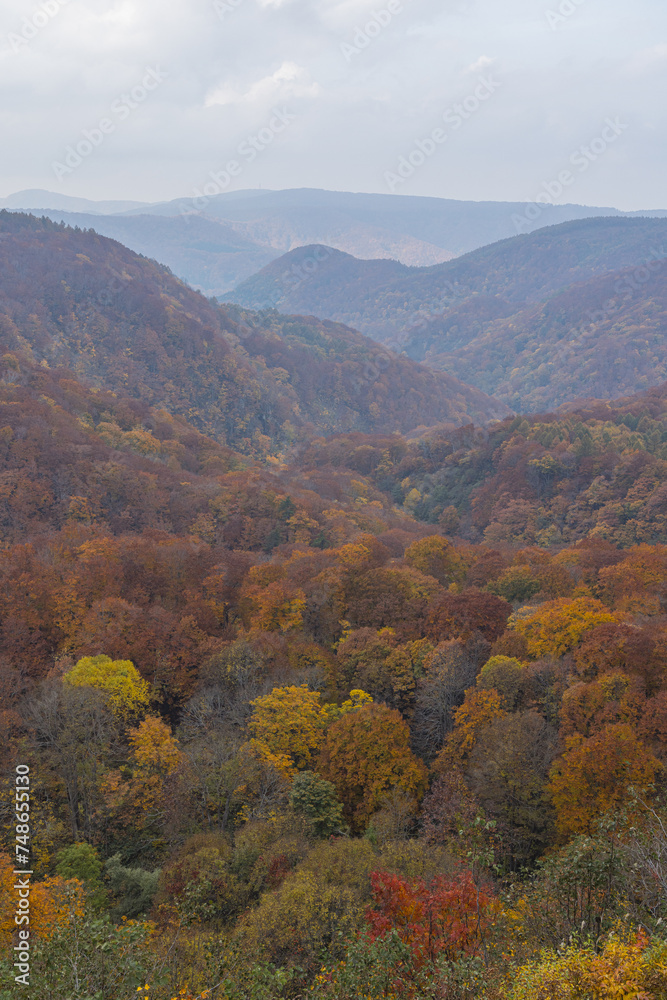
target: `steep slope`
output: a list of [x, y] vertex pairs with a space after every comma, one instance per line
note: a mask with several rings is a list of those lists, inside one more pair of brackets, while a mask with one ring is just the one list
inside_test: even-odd
[[[299, 548], [315, 576], [335, 561], [321, 550], [343, 544], [370, 530], [379, 534], [398, 527], [398, 545], [425, 534], [423, 527], [401, 513], [358, 475], [343, 471], [327, 480], [251, 462], [199, 433], [190, 423], [128, 396], [121, 385], [112, 392], [86, 386], [67, 369], [50, 369], [9, 352], [0, 357], [0, 590], [0, 720], [4, 739], [12, 726], [6, 711], [36, 678], [58, 675], [67, 658], [104, 653], [134, 662], [169, 715], [191, 695], [202, 665], [236, 636], [244, 620], [241, 584], [253, 563], [266, 564], [268, 554]], [[337, 625], [338, 617], [328, 613], [326, 588], [318, 582], [309, 587], [308, 620]], [[291, 675], [296, 683], [308, 682], [308, 648], [304, 644], [303, 670]], [[392, 552], [379, 542], [377, 548], [389, 558]], [[358, 498], [374, 502], [366, 510]]]
[[198, 488], [198, 480], [250, 468], [250, 461], [200, 434], [182, 418], [149, 407], [123, 393], [86, 387], [68, 369], [50, 369], [7, 351], [0, 360], [0, 538], [4, 545], [71, 526], [99, 524], [114, 532], [151, 530], [186, 532], [198, 510], [206, 511], [208, 501]]
[[98, 214], [50, 209], [36, 213], [73, 227], [93, 229], [101, 235], [117, 240], [136, 252], [165, 264], [180, 278], [208, 295], [220, 294], [256, 272], [275, 259], [281, 251], [253, 240], [225, 221], [194, 214], [166, 217], [158, 215], [140, 214], [134, 215]]
[[317, 314], [343, 321], [386, 344], [498, 396], [515, 409], [533, 410], [554, 406], [578, 395], [616, 396], [641, 389], [666, 377], [663, 305], [663, 262], [667, 256], [667, 221], [660, 219], [608, 219], [573, 222], [501, 242], [435, 268], [413, 269], [386, 262], [362, 262], [321, 247], [302, 248], [273, 263], [240, 286], [231, 297], [245, 304], [272, 301], [280, 308]]
[[343, 429], [372, 430], [379, 427], [398, 431], [445, 422], [454, 425], [504, 416], [508, 408], [451, 378], [395, 355], [357, 333], [332, 323], [228, 311], [200, 296], [158, 265], [95, 233], [77, 231], [26, 215], [0, 213], [0, 338], [4, 350], [37, 364], [68, 367], [83, 381], [100, 389], [122, 390], [135, 399], [185, 417], [202, 432], [244, 452], [260, 455], [280, 453], [292, 440]]

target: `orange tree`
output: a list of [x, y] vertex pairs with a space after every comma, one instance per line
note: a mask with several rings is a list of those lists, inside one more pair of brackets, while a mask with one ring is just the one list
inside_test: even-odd
[[430, 605], [426, 619], [425, 635], [436, 643], [454, 638], [464, 639], [479, 631], [488, 641], [493, 642], [503, 634], [512, 609], [510, 604], [502, 598], [475, 588], [469, 588], [458, 594], [447, 592], [436, 597]]
[[602, 568], [599, 573], [599, 587], [605, 599], [629, 611], [637, 611], [644, 614], [660, 614], [664, 588], [665, 573], [667, 572], [667, 546], [642, 544], [629, 549], [624, 560], [615, 565]]
[[560, 657], [576, 646], [587, 632], [601, 625], [618, 621], [617, 617], [601, 602], [591, 597], [581, 597], [573, 599], [560, 598], [540, 605], [535, 609], [522, 609], [513, 620], [511, 627], [525, 638], [529, 655], [535, 658], [550, 656]]
[[552, 767], [549, 787], [556, 813], [556, 820], [559, 831], [566, 839], [578, 834], [591, 835], [595, 830], [597, 820], [608, 811], [619, 808], [630, 799], [630, 788], [645, 795], [663, 766], [643, 744], [629, 724], [619, 723], [607, 726], [598, 733], [587, 739], [577, 735], [568, 738], [566, 752]]
[[104, 785], [105, 799], [108, 812], [117, 828], [126, 830], [131, 826], [142, 829], [161, 825], [166, 807], [166, 787], [169, 779], [184, 761], [177, 741], [166, 723], [158, 717], [149, 716], [135, 729], [130, 730], [129, 737], [131, 752], [127, 767], [122, 770], [113, 770], [107, 774]]
[[[30, 888], [30, 929], [31, 939], [47, 941], [71, 920], [82, 915], [84, 906], [84, 891], [81, 882], [76, 879], [67, 879], [57, 876], [41, 882], [32, 882]], [[18, 929], [15, 923], [15, 913], [17, 909], [18, 895], [14, 886], [20, 876], [14, 875], [14, 865], [9, 855], [2, 853], [0, 857], [0, 953], [11, 953], [12, 943]]]
[[399, 712], [381, 704], [372, 703], [347, 714], [332, 724], [326, 735], [316, 768], [322, 776], [333, 783], [343, 804], [345, 817], [356, 832], [363, 830], [374, 811], [378, 808], [383, 794], [396, 786], [415, 798], [425, 790], [427, 775], [426, 768], [412, 753], [409, 746], [409, 729]]

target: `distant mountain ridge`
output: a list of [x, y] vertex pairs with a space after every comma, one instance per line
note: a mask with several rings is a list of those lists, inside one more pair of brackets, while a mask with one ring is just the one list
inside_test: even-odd
[[[525, 204], [498, 202], [464, 202], [447, 199], [412, 196], [338, 192], [309, 189], [279, 191], [253, 190], [222, 193], [209, 197], [192, 195], [158, 204], [96, 202], [38, 191], [23, 192], [0, 201], [0, 207], [37, 211], [53, 219], [88, 228], [124, 242], [128, 247], [168, 265], [179, 277], [210, 296], [224, 294], [286, 252], [308, 244], [324, 244], [362, 259], [393, 259], [410, 266], [432, 266], [516, 234], [515, 216], [525, 214]], [[541, 205], [539, 217], [521, 228], [532, 230], [574, 219], [608, 215], [623, 216], [617, 209], [571, 205]], [[665, 211], [648, 212], [644, 215], [667, 215]]]
[[140, 201], [124, 200], [105, 200], [99, 201], [57, 193], [50, 192], [42, 189], [28, 189], [16, 193], [5, 198], [0, 198], [0, 209], [36, 210], [43, 209], [60, 210], [74, 212], [87, 212], [104, 215], [120, 213], [139, 209], [148, 204]]
[[95, 215], [88, 212], [76, 212], [52, 210], [37, 210], [35, 214], [82, 229], [92, 229], [101, 235], [118, 241], [132, 250], [169, 267], [178, 277], [207, 294], [212, 295], [216, 289], [228, 288], [236, 282], [252, 275], [276, 258], [276, 250], [257, 243], [225, 222], [202, 216], [180, 216], [170, 217], [153, 214], [131, 214]]

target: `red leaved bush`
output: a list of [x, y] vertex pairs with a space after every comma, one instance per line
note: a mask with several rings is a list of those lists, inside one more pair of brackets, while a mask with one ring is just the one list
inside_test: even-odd
[[478, 954], [483, 946], [495, 898], [489, 891], [476, 886], [470, 872], [465, 871], [455, 876], [438, 875], [428, 883], [421, 879], [407, 880], [397, 875], [377, 871], [370, 874], [375, 908], [369, 907], [366, 913], [372, 941], [396, 929], [402, 941], [411, 946], [416, 966], [435, 961], [441, 954], [450, 960]]

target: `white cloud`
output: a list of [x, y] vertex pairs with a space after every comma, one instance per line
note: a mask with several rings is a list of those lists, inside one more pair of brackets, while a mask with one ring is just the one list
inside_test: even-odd
[[466, 68], [465, 73], [480, 73], [492, 66], [495, 60], [485, 55], [482, 55], [474, 62]]
[[263, 77], [254, 83], [245, 91], [239, 90], [232, 86], [224, 84], [213, 89], [205, 97], [205, 107], [241, 104], [267, 104], [292, 97], [316, 97], [319, 92], [319, 84], [311, 82], [308, 71], [294, 62], [286, 61], [271, 75]]

